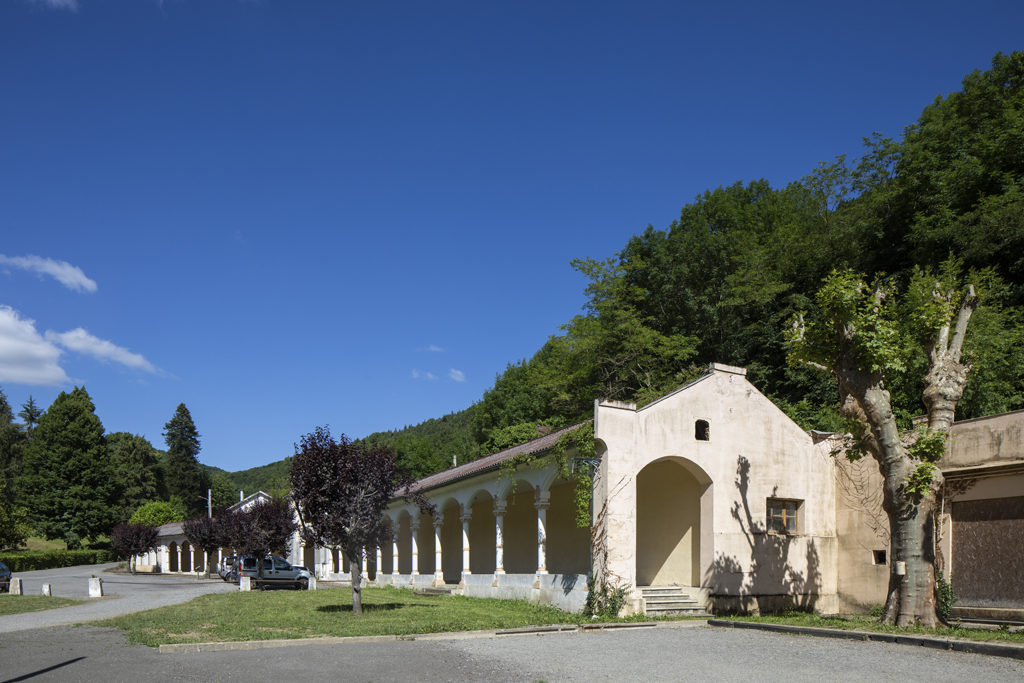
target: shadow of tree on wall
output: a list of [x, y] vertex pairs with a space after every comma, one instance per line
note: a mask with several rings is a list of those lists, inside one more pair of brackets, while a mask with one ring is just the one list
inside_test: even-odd
[[[751, 464], [742, 454], [738, 459], [735, 484], [741, 500], [732, 504], [731, 515], [739, 524], [749, 549], [749, 562], [745, 563], [739, 557], [722, 554], [716, 556], [708, 570], [708, 576], [717, 611], [733, 612], [750, 611], [765, 613], [789, 610], [813, 611], [821, 588], [820, 560], [814, 538], [768, 533], [767, 519], [756, 521], [752, 513], [749, 498], [750, 474]], [[805, 545], [805, 569], [794, 567], [791, 555]]]

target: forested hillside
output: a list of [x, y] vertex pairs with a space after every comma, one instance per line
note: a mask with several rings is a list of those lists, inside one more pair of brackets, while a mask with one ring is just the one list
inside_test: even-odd
[[[841, 429], [835, 387], [819, 374], [787, 365], [785, 336], [797, 312], [813, 312], [815, 290], [832, 270], [852, 269], [904, 289], [915, 271], [933, 272], [937, 278], [957, 270], [977, 286], [983, 302], [971, 324], [967, 347], [973, 370], [958, 412], [964, 418], [1024, 408], [1024, 52], [995, 56], [991, 70], [967, 75], [960, 91], [934, 101], [897, 141], [874, 133], [865, 138], [864, 154], [860, 159], [834, 158], [780, 189], [760, 179], [707, 191], [683, 207], [679, 218], [663, 230], [650, 226], [610, 258], [580, 258], [571, 264], [590, 279], [585, 310], [566, 324], [532, 358], [510, 363], [483, 398], [467, 411], [399, 431], [367, 437], [391, 442], [417, 476], [451, 466], [452, 453], [461, 461], [534, 437], [538, 425], [562, 425], [591, 415], [594, 398], [605, 397], [646, 402], [701, 374], [711, 361], [747, 367], [749, 379], [806, 428]], [[904, 423], [923, 409], [920, 398], [926, 358], [911, 357], [903, 383], [889, 387]]]

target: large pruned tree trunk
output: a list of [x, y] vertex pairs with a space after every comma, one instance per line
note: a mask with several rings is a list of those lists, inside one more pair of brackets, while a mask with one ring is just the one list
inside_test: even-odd
[[882, 622], [902, 626], [919, 624], [931, 629], [939, 625], [935, 568], [936, 498], [944, 480], [934, 464], [943, 453], [956, 408], [966, 385], [969, 366], [961, 362], [963, 343], [969, 320], [979, 301], [971, 285], [964, 294], [934, 291], [932, 297], [949, 307], [959, 298], [958, 310], [942, 319], [924, 346], [930, 363], [922, 398], [927, 409], [927, 428], [918, 431], [901, 432], [885, 384], [886, 373], [904, 370], [899, 354], [906, 352], [891, 313], [885, 312], [886, 291], [878, 286], [870, 293], [857, 275], [833, 273], [819, 294], [818, 302], [828, 319], [811, 328], [798, 318], [791, 341], [794, 358], [831, 374], [839, 386], [841, 415], [861, 427], [846, 454], [853, 460], [867, 453], [877, 462], [883, 479], [883, 507], [890, 525], [890, 576]]

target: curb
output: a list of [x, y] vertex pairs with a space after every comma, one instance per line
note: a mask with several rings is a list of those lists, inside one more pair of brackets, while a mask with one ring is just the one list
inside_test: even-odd
[[709, 619], [706, 625], [715, 627], [746, 629], [788, 634], [839, 639], [865, 641], [917, 646], [926, 648], [1024, 660], [1024, 646], [999, 644], [995, 643], [935, 638], [924, 636], [891, 634], [860, 631], [805, 627], [749, 622]]
[[337, 645], [379, 642], [462, 640], [482, 638], [505, 637], [562, 633], [588, 633], [646, 628], [671, 628], [704, 626], [708, 623], [702, 619], [676, 622], [636, 622], [601, 624], [539, 626], [508, 629], [396, 635], [336, 637], [326, 637], [254, 641], [168, 644], [159, 645], [160, 654], [179, 654], [205, 652], [255, 650], [282, 647], [313, 645]]

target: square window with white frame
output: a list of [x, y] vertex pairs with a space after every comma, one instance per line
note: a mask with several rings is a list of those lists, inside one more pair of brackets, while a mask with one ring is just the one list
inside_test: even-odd
[[767, 525], [768, 533], [781, 534], [797, 534], [799, 530], [799, 512], [803, 502], [799, 500], [768, 498], [767, 503]]

